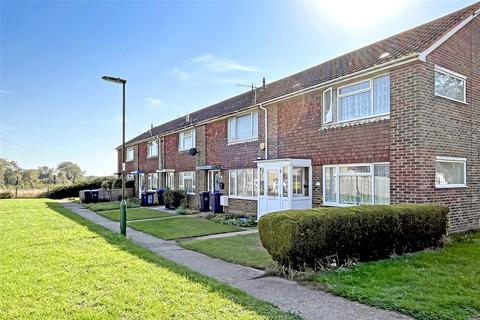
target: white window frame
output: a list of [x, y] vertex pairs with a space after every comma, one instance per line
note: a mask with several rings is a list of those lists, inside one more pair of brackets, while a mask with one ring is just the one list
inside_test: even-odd
[[[331, 87], [323, 91], [322, 106], [322, 123], [327, 124], [334, 123], [333, 110], [333, 91]], [[329, 102], [330, 106], [330, 110], [332, 113], [332, 120], [327, 122], [325, 121], [326, 117], [325, 106], [326, 99], [325, 95], [329, 92], [330, 92], [330, 100]]]
[[[188, 195], [194, 195], [195, 193], [195, 171], [188, 171], [186, 172], [179, 172], [179, 188], [180, 190], [184, 190]], [[192, 181], [192, 192], [187, 192], [185, 189], [185, 180], [187, 179], [191, 179]]]
[[[196, 145], [195, 138], [195, 128], [191, 128], [193, 129], [190, 129], [179, 132], [178, 137], [179, 138], [178, 145], [178, 150], [181, 151], [187, 151], [191, 149], [191, 148], [195, 148], [195, 143]], [[187, 147], [185, 146], [184, 139], [186, 133], [192, 134], [191, 135], [192, 141], [192, 145]]]
[[[390, 73], [385, 73], [370, 78], [361, 80], [351, 83], [340, 86], [335, 89], [336, 96], [335, 98], [336, 106], [333, 105], [333, 90], [331, 96], [332, 101], [331, 102], [332, 114], [333, 112], [333, 108], [335, 108], [337, 119], [334, 119], [328, 123], [324, 122], [325, 118], [325, 109], [322, 105], [322, 123], [325, 125], [346, 123], [366, 119], [387, 116], [391, 113], [389, 112], [374, 114], [374, 80], [381, 77], [390, 76]], [[370, 112], [371, 114], [367, 116], [344, 120], [338, 121], [340, 103], [340, 99], [346, 97], [370, 91]], [[369, 88], [365, 89], [362, 89], [344, 94], [340, 94], [340, 90], [344, 88], [359, 84], [365, 82], [369, 82]], [[324, 91], [323, 99], [325, 99], [325, 94], [327, 91], [332, 90], [332, 86]], [[391, 93], [391, 84], [389, 90]], [[389, 111], [391, 107], [391, 101], [390, 104]]]
[[[467, 77], [463, 75], [435, 64], [435, 68], [434, 73], [438, 72], [443, 74], [457, 79], [463, 81], [464, 84], [463, 101], [437, 93], [437, 90], [435, 86], [435, 78], [434, 79], [434, 92], [435, 96], [437, 96], [451, 100], [458, 102], [464, 103], [466, 104], [467, 79]], [[435, 73], [434, 76], [435, 77]]]
[[175, 185], [174, 182], [174, 172], [172, 171], [167, 171], [169, 172], [165, 172], [164, 179], [166, 179], [162, 182], [164, 182], [164, 189], [174, 190]]
[[[130, 162], [134, 161], [135, 157], [134, 147], [132, 145], [131, 147], [127, 147], [126, 149], [125, 162]], [[129, 155], [131, 152], [132, 157], [130, 159]]]
[[[148, 173], [147, 176], [147, 184], [148, 190], [155, 190], [159, 188], [159, 177], [158, 173]], [[155, 183], [153, 183], [155, 179], [154, 178], [156, 175], [156, 187], [152, 189], [153, 188], [149, 188]]]
[[[230, 198], [241, 199], [256, 199], [258, 198], [259, 190], [259, 184], [258, 173], [256, 168], [246, 168], [244, 169], [239, 169], [229, 170], [229, 175], [228, 173], [229, 181], [229, 196]], [[238, 171], [240, 171], [241, 170], [247, 170], [252, 171], [252, 195], [250, 196], [238, 196]], [[234, 190], [232, 190], [230, 181], [232, 176], [232, 173], [235, 177], [235, 181]], [[257, 180], [257, 186], [255, 189], [255, 180]]]
[[[156, 157], [158, 156], [159, 146], [158, 140], [152, 140], [148, 142], [147, 143], [147, 158]], [[152, 153], [153, 144], [156, 144], [156, 153]]]
[[[452, 188], [463, 188], [467, 187], [467, 160], [466, 158], [448, 157], [442, 156], [438, 156], [436, 157], [435, 166], [435, 188], [441, 189]], [[464, 183], [462, 184], [442, 184], [440, 185], [436, 183], [436, 163], [439, 162], [447, 162], [458, 163], [463, 164], [464, 168], [464, 172], [463, 170], [464, 175], [463, 179]]]
[[[323, 201], [323, 205], [327, 206], [346, 207], [351, 207], [357, 205], [349, 204], [340, 204], [340, 189], [339, 176], [351, 176], [346, 173], [340, 173], [340, 167], [370, 166], [370, 173], [356, 173], [355, 176], [371, 176], [372, 178], [371, 195], [372, 193], [372, 203], [369, 205], [375, 205], [375, 165], [387, 165], [391, 166], [389, 162], [376, 162], [374, 163], [363, 163], [347, 164], [327, 165], [323, 165], [322, 172], [322, 181]], [[326, 188], [325, 182], [326, 170], [328, 168], [335, 168], [334, 179], [335, 177], [335, 186], [336, 202], [325, 202]]]
[[[259, 115], [258, 111], [251, 111], [253, 112], [244, 113], [231, 117], [228, 120], [228, 126], [227, 131], [228, 139], [228, 143], [231, 144], [242, 142], [250, 141], [254, 141], [258, 139], [258, 119]], [[250, 117], [250, 128], [251, 136], [248, 137], [244, 139], [237, 139], [236, 137], [232, 137], [231, 135], [232, 127], [234, 128], [236, 134], [237, 119], [247, 115], [251, 116]], [[256, 133], [255, 131], [254, 118], [254, 114], [256, 114], [257, 120], [257, 124]]]

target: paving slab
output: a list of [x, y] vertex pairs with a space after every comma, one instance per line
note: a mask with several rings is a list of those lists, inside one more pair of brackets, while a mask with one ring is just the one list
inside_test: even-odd
[[[182, 248], [174, 241], [163, 240], [148, 234], [127, 227], [127, 236], [135, 243], [165, 258], [185, 266], [195, 271], [223, 282], [242, 290], [258, 299], [272, 303], [284, 311], [298, 313], [306, 319], [342, 320], [347, 319], [360, 320], [375, 319], [411, 319], [407, 316], [394, 312], [381, 310], [342, 298], [323, 291], [311, 289], [296, 282], [279, 277], [265, 276], [263, 271], [252, 268], [231, 263], [218, 259], [209, 257], [200, 253]], [[115, 232], [119, 232], [119, 223], [112, 221], [84, 208], [79, 204], [63, 202], [62, 205], [88, 220], [105, 227]]]

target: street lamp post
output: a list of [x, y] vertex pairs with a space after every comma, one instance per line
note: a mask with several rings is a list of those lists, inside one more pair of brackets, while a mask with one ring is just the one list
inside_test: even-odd
[[122, 116], [122, 156], [121, 154], [122, 162], [122, 200], [120, 206], [120, 233], [126, 237], [126, 227], [127, 207], [125, 199], [125, 185], [126, 181], [125, 172], [125, 129], [125, 87], [127, 80], [119, 78], [108, 76], [103, 76], [102, 79], [108, 81], [115, 83], [119, 83], [122, 84], [123, 93]]

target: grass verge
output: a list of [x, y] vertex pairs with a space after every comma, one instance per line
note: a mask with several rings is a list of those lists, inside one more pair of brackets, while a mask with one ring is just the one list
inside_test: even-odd
[[[173, 215], [162, 211], [144, 208], [133, 208], [127, 210], [127, 220], [129, 221], [145, 219], [152, 218], [156, 218], [169, 217]], [[101, 215], [111, 220], [115, 221], [119, 221], [120, 214], [119, 209], [115, 209], [117, 210], [98, 211], [97, 214]]]
[[255, 299], [245, 293], [162, 258], [122, 237], [73, 213], [52, 200], [1, 200], [0, 205], [0, 222], [2, 229], [0, 236], [2, 260], [0, 267], [0, 314], [7, 319], [19, 318], [92, 319], [134, 319], [193, 319], [293, 319], [299, 317], [281, 312], [270, 304]]
[[419, 253], [381, 261], [361, 264], [350, 269], [334, 271], [313, 276], [311, 280], [318, 282], [328, 290], [344, 297], [381, 308], [395, 310], [412, 316], [418, 319], [470, 319], [480, 316], [480, 232], [474, 232], [469, 234], [456, 236], [451, 244], [437, 251], [427, 251]]
[[173, 217], [173, 218], [157, 220], [143, 221], [137, 221], [128, 223], [128, 226], [138, 230], [166, 240], [169, 240], [192, 237], [238, 231], [243, 229], [234, 226], [215, 223], [205, 219], [188, 217]]
[[273, 266], [274, 263], [271, 257], [261, 243], [258, 233], [242, 235], [229, 237], [203, 240], [184, 240], [180, 241], [180, 245], [184, 248], [200, 252], [212, 257], [235, 263], [260, 269], [266, 269]]

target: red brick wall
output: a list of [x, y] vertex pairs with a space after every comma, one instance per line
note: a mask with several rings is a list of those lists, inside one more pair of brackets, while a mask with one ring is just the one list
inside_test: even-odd
[[[426, 63], [419, 62], [414, 65], [404, 68], [395, 75], [400, 86], [393, 88], [392, 96], [391, 133], [391, 190], [392, 202], [431, 202], [443, 204], [450, 208], [450, 217], [451, 231], [455, 232], [480, 227], [480, 54], [480, 20], [478, 17], [471, 22], [429, 55]], [[467, 158], [467, 188], [457, 188], [439, 189], [435, 188], [435, 160], [437, 156], [446, 156]], [[467, 76], [467, 105], [434, 95], [434, 68], [435, 64]]]
[[176, 172], [189, 171], [195, 171], [195, 157], [191, 156], [188, 150], [186, 151], [178, 151], [178, 133], [174, 133], [164, 137], [165, 159], [165, 169], [175, 169]]
[[264, 141], [264, 124], [263, 111], [259, 109], [259, 125], [258, 132], [259, 136], [257, 141], [253, 141], [228, 145], [228, 120], [226, 119], [206, 124], [206, 128], [205, 132], [207, 144], [206, 145], [206, 163], [209, 165], [222, 165], [226, 169], [256, 168], [256, 163], [254, 162], [259, 157], [264, 157], [264, 151], [260, 150], [259, 144]]
[[146, 141], [139, 144], [138, 145], [138, 168], [145, 171], [145, 174], [150, 173], [155, 173], [157, 169], [158, 171], [159, 169], [159, 158], [158, 156], [149, 158], [147, 156], [147, 143]]

